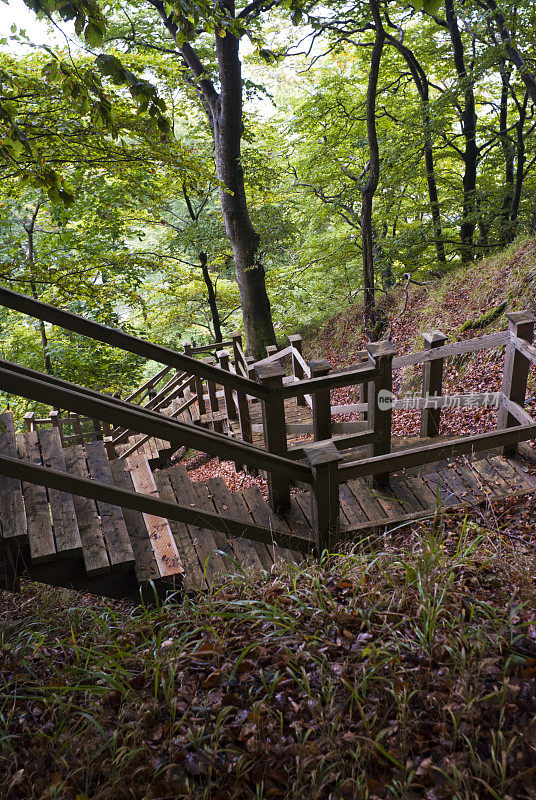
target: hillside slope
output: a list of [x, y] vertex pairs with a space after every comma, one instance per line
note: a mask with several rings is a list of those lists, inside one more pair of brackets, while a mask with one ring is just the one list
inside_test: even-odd
[[[350, 552], [325, 557], [320, 564], [282, 565], [256, 579], [240, 568], [209, 591], [153, 608], [141, 608], [23, 582], [20, 596], [0, 592], [0, 800], [258, 800], [272, 798], [326, 800], [529, 800], [535, 797], [536, 743], [536, 507], [534, 496], [479, 506], [466, 516], [458, 511], [356, 545]], [[393, 297], [393, 338], [402, 350], [418, 347], [419, 330], [437, 326], [456, 339], [463, 323], [506, 301], [514, 308], [534, 308], [532, 273], [536, 268], [536, 243], [524, 241], [499, 258], [451, 276], [435, 287], [411, 287], [406, 308], [403, 292]], [[307, 345], [310, 354], [328, 354], [334, 365], [348, 363], [362, 344], [356, 332], [358, 308], [338, 316]], [[458, 389], [500, 380], [501, 362], [478, 355], [448, 370], [446, 383]], [[450, 430], [490, 426], [492, 418], [469, 411], [444, 415], [444, 426]], [[414, 430], [415, 416], [398, 413], [395, 426], [402, 433]], [[416, 382], [414, 374], [399, 377], [400, 390]], [[504, 328], [503, 316], [484, 330]]]

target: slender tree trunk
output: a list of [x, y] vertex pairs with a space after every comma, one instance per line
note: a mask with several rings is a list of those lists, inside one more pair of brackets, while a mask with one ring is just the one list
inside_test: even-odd
[[429, 99], [429, 83], [424, 70], [412, 51], [401, 42], [391, 35], [387, 35], [388, 40], [404, 57], [411, 73], [421, 101], [421, 114], [423, 134], [423, 146], [430, 208], [431, 212], [435, 246], [437, 259], [440, 265], [444, 266], [446, 262], [446, 257], [442, 231], [441, 210], [438, 195], [432, 137], [432, 126]]
[[[223, 185], [220, 191], [221, 204], [226, 232], [232, 248], [240, 294], [248, 350], [256, 357], [261, 357], [265, 352], [266, 345], [275, 343], [275, 336], [269, 300], [266, 289], [264, 268], [256, 260], [260, 238], [253, 226], [248, 211], [241, 157], [241, 139], [243, 131], [242, 108], [242, 81], [238, 39], [228, 32], [222, 37], [216, 34], [216, 48], [221, 86], [220, 96], [213, 113], [213, 126], [217, 174]], [[223, 4], [231, 16], [235, 14], [234, 0], [224, 0]]]
[[215, 294], [214, 285], [211, 278], [207, 262], [207, 255], [204, 251], [199, 254], [203, 277], [207, 288], [208, 299], [213, 325], [215, 340], [215, 342], [222, 342], [223, 340], [220, 317]]
[[[33, 274], [35, 263], [35, 256], [34, 239], [35, 227], [40, 208], [40, 202], [38, 202], [28, 225], [25, 227], [28, 241], [28, 262], [31, 277], [30, 284], [32, 295], [35, 300], [39, 299], [36, 285]], [[49, 375], [53, 375], [54, 373], [49, 352], [49, 344], [44, 321], [40, 319], [38, 322], [45, 369]]]
[[361, 226], [362, 236], [364, 298], [364, 321], [365, 329], [369, 335], [373, 339], [378, 337], [377, 323], [377, 313], [375, 301], [374, 246], [372, 218], [373, 198], [378, 185], [380, 168], [379, 151], [376, 126], [376, 102], [379, 71], [382, 53], [385, 40], [385, 33], [380, 16], [379, 5], [379, 0], [370, 0], [370, 6], [375, 25], [375, 39], [371, 59], [367, 91], [366, 112], [367, 132], [370, 156], [368, 179], [362, 191]]
[[514, 150], [513, 145], [508, 136], [508, 98], [510, 73], [506, 71], [503, 64], [501, 71], [502, 85], [501, 90], [500, 113], [500, 129], [499, 133], [505, 161], [505, 189], [500, 218], [499, 243], [504, 246], [507, 242], [511, 241], [511, 212], [514, 194]]
[[[157, 10], [167, 29], [177, 40], [184, 60], [198, 84], [203, 103], [214, 136], [214, 151], [217, 175], [222, 184], [220, 191], [221, 208], [226, 232], [232, 248], [241, 301], [248, 352], [259, 358], [264, 355], [266, 344], [275, 344], [275, 336], [269, 300], [266, 288], [264, 267], [256, 261], [260, 238], [250, 219], [246, 196], [244, 177], [241, 161], [241, 142], [243, 131], [242, 111], [243, 107], [241, 67], [239, 52], [239, 40], [228, 30], [215, 32], [214, 40], [218, 66], [219, 92], [209, 77], [196, 52], [190, 44], [180, 42], [178, 29], [172, 15], [168, 15], [163, 0], [148, 0]], [[220, 0], [217, 6], [231, 17], [235, 17], [235, 0]]]
[[460, 228], [461, 250], [462, 264], [472, 261], [474, 257], [474, 235], [476, 220], [476, 183], [478, 159], [479, 154], [476, 139], [476, 109], [472, 81], [466, 70], [463, 44], [454, 7], [454, 0], [446, 0], [445, 7], [448, 27], [453, 49], [454, 61], [458, 77], [464, 88], [465, 96], [461, 124], [465, 141], [463, 190], [463, 214]]
[[510, 61], [515, 65], [522, 79], [533, 102], [536, 103], [536, 81], [533, 74], [528, 68], [524, 58], [514, 44], [503, 14], [498, 9], [495, 0], [488, 0], [488, 6], [493, 12], [493, 16], [503, 44]]

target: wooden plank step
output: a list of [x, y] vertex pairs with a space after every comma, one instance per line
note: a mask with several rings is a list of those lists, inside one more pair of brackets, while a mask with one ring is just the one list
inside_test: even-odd
[[[290, 533], [290, 529], [284, 519], [274, 513], [265, 500], [258, 486], [253, 485], [242, 490], [241, 494], [245, 501], [253, 518], [256, 523], [270, 528], [273, 530], [280, 530]], [[301, 553], [285, 548], [273, 545], [266, 545], [275, 564], [278, 559], [282, 559], [290, 563], [303, 561], [303, 557]]]
[[[73, 495], [74, 506], [82, 545], [82, 550], [85, 570], [88, 577], [108, 572], [111, 568], [106, 548], [104, 536], [95, 501], [79, 496]], [[86, 462], [84, 449], [80, 444], [63, 449], [67, 472], [80, 477], [89, 478], [89, 473]]]
[[[204, 581], [204, 577], [197, 553], [193, 544], [188, 527], [185, 523], [169, 520], [169, 524], [184, 568], [184, 589], [188, 591], [194, 588], [202, 588]], [[153, 473], [159, 496], [164, 500], [173, 503], [177, 502], [169, 476], [165, 470], [158, 470]]]
[[[70, 494], [49, 488], [47, 491], [52, 519], [56, 549], [59, 557], [76, 557], [82, 554], [82, 543], [78, 526], [73, 498]], [[41, 428], [38, 432], [38, 437], [41, 448], [41, 456], [43, 465], [52, 469], [63, 472], [68, 472], [62, 448], [60, 433], [57, 428]]]
[[[170, 576], [185, 572], [183, 567], [168, 520], [144, 512], [143, 517], [148, 531], [161, 577]], [[126, 464], [131, 476], [132, 482], [136, 491], [142, 494], [158, 496], [156, 484], [147, 459], [144, 455], [136, 453], [126, 459]]]
[[[21, 482], [15, 479], [0, 475], [0, 535], [4, 541], [16, 544], [27, 540], [27, 524], [24, 506], [22, 487]], [[14, 458], [18, 457], [13, 416], [11, 412], [5, 412], [0, 417], [0, 454]]]
[[[97, 507], [108, 552], [108, 558], [113, 569], [126, 570], [132, 569], [135, 559], [125, 522], [122, 509], [117, 506], [101, 501], [97, 501]], [[85, 444], [86, 460], [91, 478], [109, 485], [115, 485], [103, 443], [98, 441]]]
[[[243, 519], [245, 523], [253, 521], [245, 501], [236, 493], [231, 493], [222, 478], [214, 478], [206, 481], [212, 501], [216, 510], [223, 518], [228, 517]], [[261, 543], [259, 549], [256, 543], [247, 539], [247, 530], [242, 537], [234, 537], [229, 541], [239, 564], [249, 564], [256, 570], [265, 569], [270, 570], [273, 562], [268, 553], [266, 546]]]
[[[140, 512], [124, 508], [123, 512], [124, 518], [135, 559], [134, 569], [138, 583], [142, 584], [149, 580], [156, 581], [160, 580], [160, 574], [147, 528], [143, 516]], [[129, 490], [134, 490], [130, 474], [121, 460], [116, 460], [110, 463], [110, 469], [116, 486]]]
[[[214, 536], [215, 532], [193, 525], [188, 524], [188, 527], [192, 543], [197, 553], [201, 568], [205, 576], [204, 588], [208, 588], [215, 578], [228, 572], [231, 565], [228, 560], [234, 558], [232, 550], [223, 536], [217, 541]], [[205, 492], [198, 492], [195, 484], [190, 481], [186, 469], [181, 466], [175, 466], [166, 470], [178, 502], [191, 507], [213, 511], [212, 504], [208, 496], [207, 487], [203, 486]]]
[[[57, 555], [53, 532], [49, 503], [45, 487], [34, 484], [23, 482], [22, 486], [26, 513], [28, 532], [30, 555], [32, 562], [39, 563], [55, 560]], [[17, 438], [19, 457], [23, 460], [33, 464], [42, 465], [37, 432], [32, 431], [19, 434]]]

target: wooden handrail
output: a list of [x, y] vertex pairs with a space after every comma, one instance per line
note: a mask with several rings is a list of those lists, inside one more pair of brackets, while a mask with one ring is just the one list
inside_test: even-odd
[[429, 350], [425, 350], [394, 358], [392, 365], [393, 369], [423, 363], [437, 359], [451, 357], [472, 352], [476, 352], [485, 349], [497, 348], [507, 344], [510, 340], [510, 335], [507, 331], [490, 334], [476, 338], [453, 343]]
[[190, 424], [172, 419], [155, 411], [144, 409], [116, 398], [101, 395], [97, 392], [5, 361], [0, 360], [0, 389], [39, 402], [44, 402], [126, 428], [130, 428], [174, 444], [183, 445], [230, 460], [237, 460], [255, 468], [286, 475], [296, 480], [310, 483], [312, 479], [310, 470], [307, 466], [268, 452], [254, 445]]
[[193, 354], [198, 354], [203, 353], [210, 352], [214, 350], [219, 350], [232, 345], [232, 340], [227, 340], [220, 342], [215, 342], [210, 344], [192, 347], [189, 352]]
[[528, 359], [533, 365], [536, 364], [536, 347], [530, 344], [525, 340], [515, 336], [511, 336], [511, 341], [514, 347]]
[[143, 494], [113, 486], [92, 479], [84, 478], [10, 457], [0, 454], [0, 474], [9, 477], [76, 495], [172, 520], [220, 531], [227, 535], [240, 537], [247, 533], [248, 538], [268, 544], [275, 542], [278, 546], [291, 547], [306, 553], [312, 550], [313, 540], [298, 534], [275, 530], [267, 527], [226, 516], [222, 517], [219, 513], [196, 509], [176, 503], [172, 503], [150, 495]]
[[0, 305], [118, 348], [172, 367], [178, 370], [198, 375], [234, 389], [241, 389], [252, 396], [262, 399], [269, 397], [269, 391], [258, 383], [243, 376], [233, 376], [218, 367], [201, 362], [196, 359], [115, 329], [89, 320], [83, 317], [17, 293], [4, 287], [0, 287]]
[[292, 353], [293, 347], [290, 345], [258, 361], [255, 361], [252, 366], [254, 367], [258, 365], [273, 363], [278, 361], [283, 358]]
[[376, 367], [372, 364], [367, 363], [340, 370], [334, 370], [325, 376], [316, 378], [307, 378], [301, 381], [284, 385], [282, 387], [275, 390], [280, 397], [287, 398], [293, 397], [299, 394], [308, 394], [323, 389], [333, 389], [351, 385], [355, 383], [360, 383], [364, 381], [373, 381], [376, 375]]
[[132, 393], [125, 398], [124, 399], [131, 402], [139, 396], [145, 390], [149, 389], [161, 380], [172, 368], [171, 366], [166, 366]]
[[511, 444], [515, 444], [536, 437], [536, 421], [534, 424], [524, 425], [509, 429], [455, 439], [448, 442], [441, 442], [417, 447], [345, 464], [339, 468], [339, 481], [343, 482], [348, 480], [385, 472], [396, 472], [405, 468], [409, 468], [437, 461], [484, 450], [489, 450]]

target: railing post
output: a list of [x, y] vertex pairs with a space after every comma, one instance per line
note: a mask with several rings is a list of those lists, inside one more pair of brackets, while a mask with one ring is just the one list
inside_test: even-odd
[[[216, 384], [207, 378], [207, 386], [210, 410], [212, 414], [217, 414], [219, 411], [219, 401], [218, 403]], [[223, 432], [223, 424], [222, 420], [217, 420], [213, 419], [213, 429], [217, 432]], [[213, 359], [209, 356], [204, 358], [202, 363], [213, 364]]]
[[103, 437], [103, 441], [107, 456], [108, 460], [111, 461], [116, 460], [117, 456], [116, 450], [112, 436], [105, 436]]
[[59, 410], [56, 409], [51, 412], [50, 417], [52, 426], [58, 430], [61, 445], [63, 446], [63, 433], [61, 424], [60, 420], [61, 414]]
[[[502, 385], [501, 390], [505, 397], [523, 407], [525, 402], [527, 383], [530, 361], [511, 344], [506, 345]], [[534, 337], [534, 327], [536, 320], [535, 315], [527, 311], [513, 312], [506, 314], [508, 321], [508, 330], [511, 335], [523, 339], [532, 345]], [[502, 405], [499, 410], [497, 428], [502, 429], [513, 427], [519, 424], [515, 418]], [[517, 452], [517, 445], [504, 447], [504, 456], [513, 458]]]
[[[423, 363], [423, 377], [422, 396], [426, 399], [442, 396], [442, 386], [444, 358], [439, 358]], [[439, 435], [441, 408], [424, 408], [421, 413], [421, 420], [420, 433], [421, 437], [434, 437]], [[423, 334], [425, 350], [432, 350], [444, 346], [448, 336], [437, 330]]]
[[[190, 342], [186, 342], [184, 345], [184, 354], [189, 357], [193, 358], [192, 350], [194, 345]], [[190, 388], [190, 391], [195, 392], [196, 390], [195, 376], [193, 376], [189, 384], [186, 388]]]
[[231, 334], [232, 345], [233, 351], [233, 361], [236, 372], [239, 375], [243, 374], [242, 365], [241, 354], [239, 348], [242, 348], [242, 335], [239, 331]]
[[204, 398], [204, 381], [198, 374], [194, 375], [194, 380], [195, 392], [197, 396], [198, 411], [200, 417], [206, 413], [206, 404]]
[[36, 430], [35, 417], [35, 412], [29, 412], [24, 415], [24, 423], [27, 430], [31, 432], [31, 431]]
[[[331, 410], [330, 389], [323, 389], [312, 392], [312, 404], [313, 424], [314, 440], [317, 441], [331, 438]], [[328, 374], [331, 369], [331, 365], [327, 359], [320, 359], [320, 360], [309, 362], [309, 366], [311, 373], [311, 378], [322, 377]]]
[[318, 445], [312, 445], [304, 448], [305, 455], [313, 473], [313, 483], [311, 489], [311, 504], [312, 524], [317, 556], [325, 550], [330, 550], [333, 543], [333, 537], [339, 529], [340, 514], [338, 465], [342, 457], [332, 441]]
[[[294, 377], [298, 380], [302, 380], [304, 376], [303, 366], [293, 353], [292, 356], [292, 365]], [[302, 335], [296, 334], [288, 337], [290, 345], [302, 356]], [[304, 395], [297, 395], [296, 400], [298, 406], [306, 406], [307, 404]]]
[[[255, 365], [255, 374], [258, 381], [271, 390], [271, 397], [262, 401], [262, 409], [264, 438], [266, 450], [273, 454], [288, 457], [284, 399], [277, 393], [277, 389], [282, 388], [285, 372], [279, 364], [268, 363]], [[279, 473], [268, 472], [268, 489], [270, 506], [276, 513], [280, 513], [290, 506], [290, 483], [288, 477]]]
[[[376, 375], [374, 382], [374, 391], [372, 391], [369, 383], [368, 412], [367, 418], [376, 438], [370, 449], [372, 457], [388, 454], [391, 448], [391, 438], [392, 410], [394, 398], [392, 391], [392, 361], [396, 351], [391, 342], [385, 340], [365, 345], [375, 365]], [[373, 484], [378, 488], [387, 487], [389, 483], [389, 472], [374, 475]]]
[[[237, 412], [234, 400], [232, 387], [231, 389], [227, 384], [223, 389], [227, 416], [229, 420], [233, 420], [237, 419]], [[230, 376], [229, 362], [230, 355], [228, 350], [219, 350], [216, 355], [221, 369], [228, 371]]]

